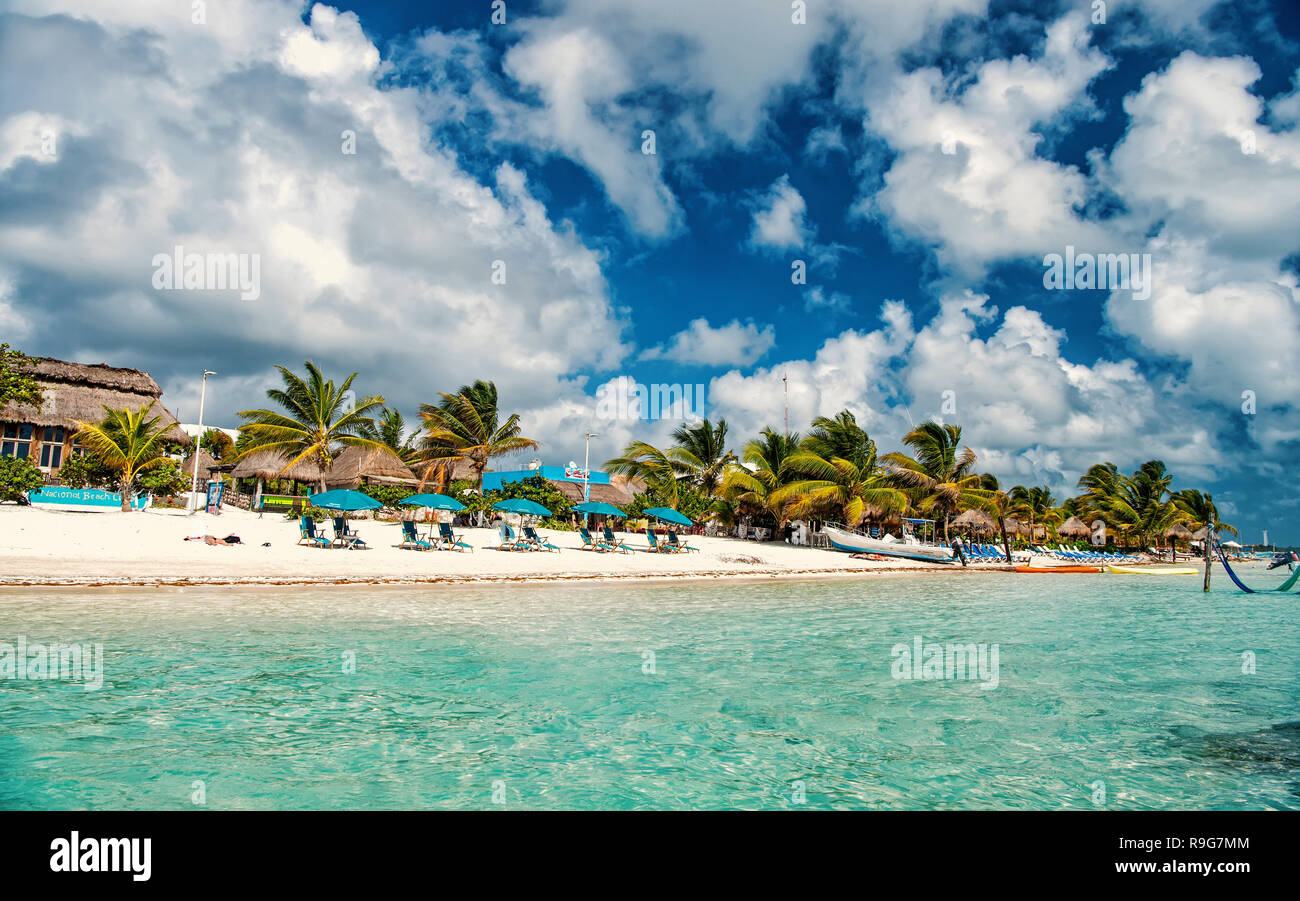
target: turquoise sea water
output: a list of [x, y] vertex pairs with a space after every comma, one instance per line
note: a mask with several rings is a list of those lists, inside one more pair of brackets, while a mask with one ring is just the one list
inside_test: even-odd
[[[102, 642], [105, 687], [93, 692], [71, 682], [0, 680], [0, 809], [365, 808], [1093, 808], [1100, 781], [1108, 809], [1300, 808], [1300, 631], [1295, 627], [1299, 595], [1241, 595], [1219, 575], [1211, 595], [1199, 591], [1199, 579], [1178, 577], [962, 575], [797, 581], [529, 586], [0, 590], [0, 642]], [[997, 644], [999, 685], [988, 691], [972, 680], [897, 680], [891, 674], [893, 646], [925, 641]], [[1242, 673], [1244, 651], [1254, 652], [1256, 673]]]

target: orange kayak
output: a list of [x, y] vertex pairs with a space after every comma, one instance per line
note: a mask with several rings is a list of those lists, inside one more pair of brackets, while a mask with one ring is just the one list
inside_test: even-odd
[[1021, 565], [1013, 567], [1017, 573], [1098, 573], [1102, 571], [1100, 567], [1071, 565], [1063, 566], [1038, 566]]

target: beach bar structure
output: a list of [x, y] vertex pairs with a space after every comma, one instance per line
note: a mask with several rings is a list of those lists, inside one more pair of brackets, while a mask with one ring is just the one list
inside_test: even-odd
[[541, 466], [535, 469], [493, 472], [483, 472], [483, 487], [484, 491], [504, 489], [512, 483], [540, 476], [575, 503], [583, 500], [584, 486], [589, 480], [591, 501], [608, 503], [618, 506], [631, 502], [635, 495], [644, 491], [644, 485], [638, 480], [625, 478], [595, 471], [587, 473], [580, 469], [556, 466]]
[[[27, 370], [44, 391], [43, 402], [37, 407], [10, 403], [0, 410], [0, 456], [28, 459], [39, 466], [49, 479], [56, 478], [61, 465], [71, 454], [83, 452], [76, 439], [77, 421], [98, 423], [104, 419], [104, 407], [136, 411], [161, 399], [162, 389], [148, 373], [136, 369], [115, 367], [104, 364], [82, 364], [49, 359], [34, 360]], [[168, 430], [167, 438], [188, 446], [191, 440], [180, 428], [174, 415], [159, 403], [155, 403], [153, 413]]]

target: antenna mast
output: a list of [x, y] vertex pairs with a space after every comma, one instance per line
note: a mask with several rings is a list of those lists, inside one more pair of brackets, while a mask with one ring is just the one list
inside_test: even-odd
[[788, 398], [788, 371], [783, 371], [784, 410], [785, 416], [785, 437], [789, 439], [789, 421]]

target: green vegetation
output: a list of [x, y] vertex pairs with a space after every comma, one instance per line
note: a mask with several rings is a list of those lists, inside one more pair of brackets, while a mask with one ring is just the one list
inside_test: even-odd
[[37, 358], [31, 358], [16, 350], [12, 350], [6, 342], [0, 345], [0, 409], [11, 403], [40, 407], [43, 402], [43, 393], [41, 387], [30, 374], [29, 367]]
[[101, 423], [77, 422], [78, 438], [81, 444], [103, 464], [117, 474], [118, 488], [122, 496], [122, 511], [130, 511], [130, 495], [140, 475], [169, 461], [164, 455], [167, 443], [165, 428], [160, 425], [160, 417], [150, 415], [155, 404], [151, 403], [138, 411], [133, 412], [128, 409], [116, 410], [104, 406], [105, 418]]
[[29, 460], [10, 457], [0, 457], [0, 501], [18, 501], [23, 493], [41, 488], [44, 483], [44, 476], [41, 470]]

